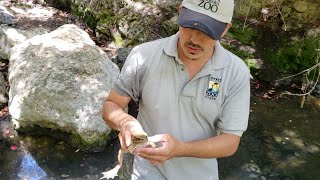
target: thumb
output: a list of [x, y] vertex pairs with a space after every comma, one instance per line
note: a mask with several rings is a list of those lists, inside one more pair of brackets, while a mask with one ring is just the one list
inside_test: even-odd
[[124, 142], [126, 147], [128, 147], [131, 143], [131, 133], [128, 131], [126, 131], [125, 134], [125, 142]]
[[148, 138], [149, 141], [154, 142], [161, 142], [165, 140], [164, 137], [164, 135], [162, 134], [157, 134], [159, 135], [155, 135]]

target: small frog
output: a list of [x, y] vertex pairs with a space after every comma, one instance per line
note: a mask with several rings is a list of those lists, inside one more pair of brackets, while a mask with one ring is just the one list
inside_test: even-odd
[[131, 154], [133, 154], [136, 148], [141, 147], [150, 147], [155, 148], [155, 143], [149, 141], [148, 138], [147, 134], [143, 131], [134, 131], [132, 134], [131, 139], [132, 143], [129, 145], [128, 149]]
[[[157, 145], [153, 142], [151, 142], [148, 140], [148, 136], [146, 132], [142, 131], [133, 131], [131, 137], [131, 143], [128, 148], [129, 153], [133, 154], [136, 148], [143, 147], [150, 147], [155, 148], [156, 146]], [[105, 172], [102, 172], [103, 177], [100, 178], [100, 180], [103, 179], [114, 179], [114, 177], [118, 176], [118, 172], [121, 167], [123, 163], [123, 153], [120, 148], [118, 155], [118, 160], [119, 164], [117, 166], [110, 170]]]

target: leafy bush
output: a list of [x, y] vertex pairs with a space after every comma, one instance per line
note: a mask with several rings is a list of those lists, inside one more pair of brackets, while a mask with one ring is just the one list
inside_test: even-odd
[[317, 51], [316, 51], [320, 46], [320, 40], [316, 38], [303, 38], [305, 39], [300, 39], [292, 40], [294, 41], [288, 43], [284, 42], [279, 48], [270, 52], [267, 57], [270, 63], [276, 67], [279, 71], [283, 73], [287, 73], [291, 74], [300, 72], [311, 67], [312, 66], [316, 64]]
[[256, 39], [258, 38], [258, 33], [257, 29], [248, 26], [244, 28], [243, 27], [243, 23], [235, 19], [232, 23], [232, 25], [228, 32], [231, 37], [236, 39], [242, 43], [246, 45], [255, 46]]

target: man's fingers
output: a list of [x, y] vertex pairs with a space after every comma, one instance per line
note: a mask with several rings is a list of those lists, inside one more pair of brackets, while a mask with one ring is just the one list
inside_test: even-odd
[[118, 135], [118, 136], [120, 143], [121, 147], [120, 147], [123, 153], [126, 153], [128, 151], [127, 148], [124, 143], [124, 139], [121, 133], [121, 131]]
[[157, 156], [151, 155], [153, 156], [146, 154], [138, 153], [139, 156], [151, 162], [151, 161], [154, 162], [158, 163], [166, 161], [165, 160], [163, 156]]
[[161, 147], [159, 148], [138, 148], [136, 151], [137, 155], [138, 155], [144, 158], [145, 159], [154, 161], [158, 161], [162, 162], [166, 160], [168, 154], [165, 147]]
[[128, 147], [131, 143], [131, 133], [132, 132], [128, 131], [123, 132], [125, 133], [124, 136], [125, 140], [124, 143], [125, 141], [125, 146]]
[[138, 154], [146, 154], [152, 156], [164, 156], [166, 153], [166, 148], [164, 146], [160, 146], [162, 147], [156, 148], [140, 147], [136, 150]]
[[155, 161], [149, 160], [149, 162], [153, 165], [157, 166], [161, 166], [164, 162], [160, 161]]

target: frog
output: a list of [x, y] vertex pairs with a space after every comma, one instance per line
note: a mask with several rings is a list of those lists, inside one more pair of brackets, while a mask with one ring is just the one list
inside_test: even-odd
[[136, 148], [141, 147], [150, 147], [154, 148], [156, 147], [155, 143], [148, 140], [148, 136], [146, 132], [142, 131], [133, 131], [131, 137], [131, 141], [133, 142], [129, 145], [128, 150], [131, 154], [133, 154]]
[[[156, 148], [156, 143], [154, 142], [149, 141], [147, 133], [143, 131], [133, 131], [131, 134], [131, 143], [128, 147], [128, 153], [134, 154], [136, 149], [140, 147], [143, 147]], [[108, 171], [102, 173], [103, 176], [100, 179], [100, 180], [105, 179], [114, 179], [117, 175], [118, 177], [118, 172], [123, 164], [123, 154], [126, 152], [124, 152], [120, 149], [118, 153], [118, 164], [112, 169]]]

